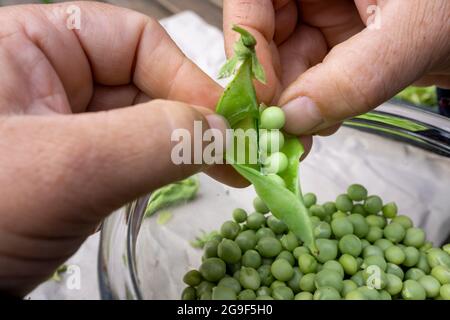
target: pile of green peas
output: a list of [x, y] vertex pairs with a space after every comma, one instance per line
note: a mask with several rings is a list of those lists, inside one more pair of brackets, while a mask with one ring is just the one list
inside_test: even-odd
[[253, 203], [255, 211], [249, 215], [244, 209], [234, 209], [233, 220], [227, 221], [220, 227], [220, 234], [205, 244], [200, 269], [188, 271], [182, 280], [187, 286], [182, 293], [182, 299], [187, 300], [273, 300], [387, 300], [396, 299], [419, 300], [431, 299], [450, 300], [450, 243], [436, 249], [426, 238], [425, 231], [413, 226], [412, 220], [406, 216], [397, 214], [398, 209], [395, 203], [383, 204], [381, 198], [375, 195], [368, 195], [366, 188], [358, 184], [352, 184], [345, 193], [338, 196], [335, 201], [318, 205], [316, 195], [309, 193], [303, 196], [305, 204], [309, 211], [319, 253], [315, 257], [287, 227], [283, 222], [269, 214], [269, 209], [259, 197]]
[[277, 175], [286, 170], [288, 166], [288, 158], [281, 150], [284, 144], [285, 140], [284, 134], [280, 130], [285, 124], [285, 115], [281, 108], [274, 106], [265, 108], [261, 113], [260, 124], [259, 141], [260, 154], [264, 173], [271, 176], [274, 181], [280, 184], [284, 185], [284, 181]]

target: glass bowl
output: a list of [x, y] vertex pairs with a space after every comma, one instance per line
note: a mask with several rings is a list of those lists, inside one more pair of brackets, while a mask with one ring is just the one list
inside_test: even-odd
[[[369, 193], [380, 195], [384, 201], [395, 201], [399, 208], [399, 213], [407, 215], [413, 219], [415, 225], [424, 228], [428, 237], [436, 246], [448, 241], [450, 230], [450, 121], [437, 115], [404, 105], [388, 102], [367, 115], [351, 119], [333, 136], [316, 138], [310, 155], [300, 165], [300, 175], [303, 192], [316, 192], [319, 202], [332, 200], [352, 183], [361, 183], [369, 189]], [[185, 272], [200, 265], [202, 252], [190, 244], [203, 231], [217, 230], [224, 221], [230, 219], [232, 210], [238, 207], [251, 210], [255, 194], [253, 188], [234, 189], [215, 181], [203, 174], [199, 174], [200, 188], [195, 199], [184, 204], [169, 209], [173, 217], [164, 225], [157, 223], [157, 213], [151, 217], [143, 219], [143, 214], [150, 195], [146, 195], [114, 213], [104, 221], [101, 233], [98, 267], [101, 297], [105, 299], [179, 299], [183, 287], [182, 278]]]

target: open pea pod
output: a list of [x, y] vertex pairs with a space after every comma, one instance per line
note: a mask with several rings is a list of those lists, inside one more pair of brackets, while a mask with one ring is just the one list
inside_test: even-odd
[[[236, 171], [253, 184], [257, 194], [266, 204], [274, 216], [284, 221], [293, 233], [298, 236], [315, 255], [318, 251], [315, 242], [312, 225], [306, 207], [304, 206], [298, 179], [299, 159], [305, 150], [297, 138], [293, 137], [287, 137], [281, 151], [288, 157], [288, 168], [278, 175], [283, 179], [285, 186], [279, 184], [262, 172], [259, 158], [256, 163], [246, 162], [236, 162], [236, 154], [227, 152], [226, 158], [227, 162], [232, 164]], [[217, 106], [216, 111], [228, 120], [232, 129], [254, 129], [258, 135], [260, 119], [260, 113], [253, 82], [253, 78], [264, 83], [265, 79], [264, 71], [257, 59], [255, 49], [256, 41], [250, 33], [236, 25], [233, 29], [242, 35], [235, 45], [235, 55], [225, 64], [220, 73], [220, 78], [235, 74], [234, 78], [226, 88]], [[258, 142], [255, 144], [247, 143], [245, 147], [246, 159], [260, 156]]]

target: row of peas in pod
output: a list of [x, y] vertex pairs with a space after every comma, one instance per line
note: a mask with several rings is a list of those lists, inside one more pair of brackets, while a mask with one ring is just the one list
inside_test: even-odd
[[310, 214], [319, 251], [318, 255], [313, 255], [287, 227], [283, 222], [270, 215], [267, 206], [257, 197], [253, 203], [255, 211], [249, 214], [243, 209], [234, 209], [233, 220], [224, 222], [220, 229], [220, 234], [205, 244], [203, 258], [199, 269], [187, 272], [182, 281], [188, 286], [182, 291], [182, 299], [189, 300], [250, 300], [254, 299], [261, 300], [279, 299], [284, 300], [335, 300], [339, 299], [356, 300], [381, 300], [402, 299], [413, 300], [436, 299], [450, 300], [450, 243], [438, 248], [428, 241], [423, 230], [413, 226], [412, 220], [404, 215], [397, 215], [396, 203], [383, 204], [381, 198], [374, 195], [368, 196], [366, 188], [355, 183], [333, 201], [317, 204], [317, 197], [311, 193], [303, 195]]
[[276, 182], [283, 185], [284, 181], [277, 175], [286, 170], [288, 166], [288, 158], [281, 150], [284, 144], [285, 140], [284, 134], [279, 130], [285, 125], [285, 113], [278, 107], [272, 106], [264, 109], [261, 113], [259, 131], [259, 145], [260, 155], [264, 173], [271, 176]]

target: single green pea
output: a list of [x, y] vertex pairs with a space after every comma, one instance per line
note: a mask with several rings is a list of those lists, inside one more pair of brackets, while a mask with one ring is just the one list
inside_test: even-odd
[[337, 210], [344, 212], [351, 212], [351, 211], [353, 207], [353, 203], [352, 201], [347, 194], [342, 194], [338, 196], [337, 197], [335, 203]]
[[420, 285], [420, 283], [414, 280], [406, 280], [403, 284], [402, 295], [403, 299], [408, 300], [425, 300], [426, 298], [426, 292], [424, 288]]
[[199, 299], [202, 300], [212, 300], [212, 290], [210, 291], [205, 292], [201, 295], [200, 295]]
[[260, 130], [259, 137], [259, 146], [261, 150], [262, 151], [268, 154], [281, 150], [284, 145], [285, 141], [284, 136], [282, 132], [278, 130]]
[[379, 292], [380, 300], [392, 300], [392, 298], [390, 294], [385, 290], [380, 290]]
[[217, 251], [219, 243], [219, 241], [215, 240], [210, 240], [206, 242], [203, 248], [204, 250], [204, 257], [206, 258], [217, 257]]
[[314, 300], [340, 300], [341, 298], [339, 291], [332, 287], [328, 287], [324, 286], [325, 287], [321, 287], [316, 290], [313, 297]]
[[357, 289], [352, 291], [351, 291], [346, 294], [345, 296], [345, 300], [367, 300], [367, 299], [363, 293]]
[[287, 225], [282, 221], [273, 216], [269, 216], [267, 219], [267, 224], [270, 229], [276, 234], [282, 234], [287, 231]]
[[333, 213], [337, 211], [337, 209], [335, 203], [331, 201], [327, 202], [326, 202], [321, 206], [323, 207], [325, 211], [327, 216], [331, 216]]
[[315, 285], [315, 278], [316, 274], [314, 273], [308, 273], [301, 277], [299, 285], [301, 290], [307, 292], [314, 292], [316, 288]]
[[350, 215], [349, 215], [347, 219], [352, 223], [355, 235], [360, 238], [363, 238], [368, 234], [369, 230], [369, 225], [361, 214], [354, 213]]
[[333, 213], [331, 217], [331, 221], [336, 219], [339, 218], [347, 218], [347, 213], [340, 211], [336, 211], [338, 212]]
[[351, 275], [355, 275], [358, 270], [358, 263], [354, 256], [348, 254], [344, 254], [339, 258], [339, 262], [342, 266], [346, 274]]
[[317, 259], [320, 263], [324, 263], [330, 260], [332, 260], [336, 259], [338, 252], [337, 244], [333, 240], [327, 239], [316, 239], [316, 245], [319, 251], [318, 256], [317, 254]]
[[261, 128], [266, 129], [280, 129], [284, 127], [285, 121], [285, 115], [282, 109], [278, 107], [274, 106], [272, 106], [267, 108], [261, 113], [260, 120], [260, 124]]
[[402, 281], [404, 278], [404, 273], [401, 267], [392, 263], [387, 263], [386, 272], [386, 273], [395, 275], [401, 279]]
[[232, 214], [233, 219], [238, 223], [242, 223], [246, 221], [247, 217], [247, 213], [244, 209], [240, 208], [235, 208]]
[[383, 231], [381, 228], [374, 226], [373, 226], [369, 228], [369, 231], [367, 235], [366, 236], [366, 240], [370, 242], [371, 243], [373, 243], [379, 239], [381, 239], [383, 236]]
[[294, 271], [294, 275], [287, 281], [287, 285], [291, 288], [294, 293], [297, 293], [301, 291], [299, 284], [300, 284], [300, 280], [303, 275], [303, 274], [298, 267], [294, 267], [293, 269]]
[[419, 260], [416, 266], [418, 268], [425, 272], [427, 274], [429, 274], [431, 272], [431, 268], [428, 263], [427, 259], [427, 255], [423, 252], [420, 252], [420, 255]]
[[250, 289], [245, 289], [238, 294], [237, 299], [240, 300], [254, 300], [256, 299], [256, 295], [254, 291]]
[[303, 195], [303, 199], [304, 205], [308, 208], [309, 208], [317, 202], [317, 198], [315, 194], [313, 193], [307, 193]]
[[362, 271], [359, 271], [353, 275], [350, 279], [357, 284], [358, 287], [365, 285], [365, 282]]
[[296, 260], [297, 259], [298, 261], [299, 256], [304, 253], [309, 254], [309, 252], [308, 248], [307, 248], [303, 246], [299, 246], [297, 247], [293, 250], [293, 254]]
[[223, 223], [220, 230], [220, 233], [223, 238], [234, 240], [241, 230], [240, 225], [234, 221], [227, 221]]
[[215, 286], [215, 284], [211, 282], [207, 281], [203, 281], [196, 287], [197, 296], [201, 296], [206, 293], [212, 293], [212, 290]]
[[385, 271], [387, 267], [387, 264], [384, 258], [384, 257], [376, 255], [372, 255], [374, 256], [370, 256], [364, 259], [364, 261], [361, 267], [364, 269], [374, 265], [378, 266], [382, 271]]
[[273, 296], [274, 300], [293, 300], [294, 298], [294, 294], [291, 288], [290, 288], [286, 286], [279, 286], [274, 289], [272, 293], [272, 298]]
[[335, 260], [329, 260], [322, 265], [322, 269], [319, 271], [326, 269], [332, 270], [337, 272], [341, 275], [341, 279], [343, 279], [345, 274], [343, 266], [337, 261]]
[[317, 204], [313, 204], [309, 209], [309, 211], [311, 215], [316, 217], [320, 219], [324, 219], [328, 215], [325, 210], [323, 206]]
[[387, 283], [386, 288], [385, 288], [390, 295], [396, 295], [400, 293], [403, 287], [403, 284], [402, 279], [401, 279], [397, 276], [393, 274], [388, 273], [386, 274], [387, 278]]
[[261, 286], [261, 287], [257, 289], [256, 294], [256, 296], [270, 296], [272, 295], [272, 291], [269, 287], [265, 286]]
[[282, 245], [283, 248], [289, 251], [293, 251], [299, 244], [297, 237], [293, 232], [289, 232], [281, 237], [280, 241]]
[[396, 217], [398, 209], [396, 204], [395, 202], [392, 202], [385, 204], [382, 209], [383, 215], [385, 218], [392, 219]]
[[240, 271], [239, 281], [242, 287], [246, 289], [256, 290], [260, 287], [261, 281], [261, 279], [258, 272], [253, 268], [243, 267]]
[[242, 252], [252, 249], [256, 246], [257, 240], [257, 238], [254, 230], [246, 230], [242, 232], [236, 237], [235, 241], [237, 245], [238, 245]]
[[255, 197], [255, 199], [253, 199], [253, 208], [255, 208], [255, 211], [260, 213], [264, 213], [264, 214], [269, 212], [270, 211], [265, 202], [259, 197]]
[[426, 252], [433, 247], [433, 243], [429, 241], [425, 241], [425, 242], [420, 248], [421, 251]]
[[362, 247], [360, 239], [356, 236], [352, 234], [348, 234], [344, 236], [339, 240], [339, 249], [342, 254], [347, 254], [351, 255], [355, 257], [359, 256], [362, 250]]
[[362, 274], [364, 281], [365, 285], [369, 286], [371, 288], [380, 289], [384, 289], [387, 285], [388, 281], [387, 274], [376, 265], [372, 265], [365, 268], [367, 269], [362, 270]]
[[363, 248], [363, 251], [366, 247], [371, 245], [370, 242], [369, 242], [365, 239], [361, 239], [362, 250]]
[[404, 252], [400, 247], [396, 246], [391, 246], [384, 250], [385, 257], [387, 261], [395, 264], [398, 265], [402, 264], [405, 260], [406, 256]]
[[412, 246], [418, 248], [419, 248], [424, 244], [425, 240], [425, 233], [422, 229], [413, 227], [406, 230], [406, 233], [403, 242], [406, 246]]
[[441, 285], [440, 292], [440, 297], [444, 299], [445, 300], [450, 300], [450, 284], [446, 284], [442, 286]]
[[291, 266], [295, 266], [294, 265], [296, 261], [295, 257], [293, 255], [290, 251], [284, 250], [276, 257], [275, 261], [276, 260], [283, 259], [287, 261]]
[[405, 236], [406, 232], [402, 225], [399, 223], [395, 222], [391, 222], [390, 224], [386, 226], [384, 230], [384, 237], [394, 243], [398, 243], [402, 241]]
[[256, 250], [259, 252], [262, 257], [271, 258], [276, 256], [282, 251], [282, 247], [281, 243], [278, 239], [269, 237], [266, 237], [259, 240], [256, 246]]
[[226, 265], [224, 261], [218, 258], [207, 258], [201, 265], [199, 269], [199, 271], [204, 279], [211, 282], [215, 282], [220, 280], [225, 275], [226, 269]]
[[413, 223], [411, 219], [408, 217], [404, 215], [399, 215], [393, 219], [392, 218], [392, 222], [395, 222], [401, 224], [405, 230], [409, 229], [409, 228], [413, 227]]
[[411, 247], [406, 247], [404, 250], [405, 255], [405, 259], [403, 263], [403, 265], [407, 267], [411, 267], [415, 266], [418, 262], [420, 257], [420, 253], [417, 248], [413, 247], [409, 246]]
[[232, 277], [226, 276], [219, 281], [217, 285], [219, 287], [227, 287], [231, 289], [237, 294], [239, 294], [240, 291], [241, 293], [241, 286], [238, 280]]
[[267, 286], [269, 286], [273, 283], [275, 279], [272, 274], [270, 268], [271, 270], [271, 265], [262, 265], [257, 270], [260, 277], [260, 279], [261, 285], [269, 287]]
[[449, 284], [450, 282], [450, 268], [446, 266], [442, 265], [438, 265], [434, 267], [433, 267], [431, 271], [431, 275], [438, 280], [441, 284], [442, 285]]
[[383, 257], [384, 255], [382, 249], [377, 246], [373, 245], [369, 245], [363, 249], [363, 258], [367, 258], [367, 257], [375, 255]]
[[347, 217], [341, 217], [339, 218], [333, 219], [331, 223], [331, 227], [334, 235], [338, 238], [342, 238], [344, 236], [348, 234], [352, 234], [354, 230], [353, 227], [352, 223], [350, 221]]
[[185, 274], [183, 278], [183, 282], [187, 284], [189, 286], [194, 287], [198, 286], [201, 282], [202, 281], [202, 277], [199, 271], [197, 270], [190, 270]]
[[181, 299], [184, 300], [196, 300], [197, 296], [196, 291], [196, 289], [192, 287], [186, 287], [182, 292]]
[[301, 292], [297, 294], [296, 294], [294, 298], [294, 300], [313, 300], [313, 294], [309, 292]]
[[365, 298], [367, 300], [380, 300], [380, 296], [377, 290], [373, 288], [366, 286], [362, 286], [357, 289]]
[[405, 279], [409, 280], [409, 279], [418, 281], [421, 277], [425, 275], [425, 272], [422, 270], [418, 268], [410, 268], [410, 269], [406, 271], [405, 275]]
[[438, 248], [432, 248], [427, 251], [427, 260], [431, 268], [432, 268], [438, 265], [443, 265], [449, 267], [450, 267], [450, 255], [443, 250], [442, 250]]
[[366, 222], [371, 226], [378, 227], [382, 229], [386, 226], [386, 218], [382, 217], [384, 216], [374, 215], [370, 215], [366, 217], [365, 218]]
[[312, 273], [316, 272], [317, 266], [317, 262], [315, 258], [312, 255], [308, 254], [301, 254], [298, 259], [298, 264], [301, 272], [305, 274]]
[[257, 230], [263, 226], [264, 226], [265, 222], [265, 218], [263, 214], [259, 212], [252, 212], [247, 218], [247, 225], [249, 229]]
[[342, 282], [343, 284], [342, 291], [341, 293], [344, 298], [348, 293], [357, 289], [358, 288], [357, 284], [353, 281], [349, 279], [347, 279]]
[[316, 239], [321, 238], [327, 239], [331, 237], [331, 225], [324, 221], [320, 221], [314, 228], [314, 234], [316, 238]]
[[275, 260], [271, 267], [271, 271], [273, 275], [277, 280], [285, 282], [289, 280], [293, 277], [294, 273], [293, 267], [291, 266], [289, 262], [284, 259], [277, 259], [279, 260]]
[[212, 300], [236, 300], [237, 298], [235, 291], [234, 291], [231, 289], [232, 288], [216, 286], [218, 287], [214, 287], [212, 291]]
[[358, 204], [354, 204], [352, 211], [353, 214], [358, 214], [362, 216], [367, 216], [367, 213], [364, 208], [364, 205], [362, 204], [356, 203]]
[[388, 248], [394, 245], [390, 240], [384, 239], [379, 239], [373, 243], [375, 244], [373, 245], [377, 246], [384, 251]]
[[242, 254], [241, 250], [237, 243], [232, 240], [228, 239], [224, 239], [219, 243], [218, 248], [218, 254], [219, 258], [220, 258], [227, 263], [233, 264], [239, 262], [241, 258]]
[[272, 291], [276, 288], [278, 287], [285, 286], [286, 286], [286, 283], [283, 282], [278, 280], [276, 280], [271, 284], [270, 288]]
[[246, 251], [242, 256], [242, 266], [249, 267], [256, 269], [260, 267], [262, 262], [261, 256], [259, 254], [256, 250], [251, 249], [251, 250]]
[[366, 212], [370, 215], [374, 215], [378, 213], [382, 210], [383, 205], [382, 201], [380, 197], [375, 195], [371, 195], [373, 196], [368, 196], [364, 202], [364, 208]]
[[265, 173], [268, 174], [277, 174], [282, 172], [286, 170], [288, 166], [288, 159], [286, 155], [284, 153], [280, 152], [274, 152], [264, 160], [263, 167]]
[[427, 298], [434, 298], [438, 296], [441, 285], [437, 279], [436, 280], [433, 276], [427, 275], [423, 276], [417, 280], [419, 283], [424, 289], [426, 293]]
[[347, 189], [347, 193], [349, 198], [354, 201], [362, 201], [366, 199], [368, 193], [366, 188], [360, 184], [351, 184]]
[[332, 287], [336, 289], [339, 293], [342, 290], [343, 286], [343, 280], [340, 274], [337, 272], [333, 270], [329, 269], [323, 269], [323, 270], [317, 273], [315, 277], [315, 287], [319, 289], [319, 288], [324, 287]]
[[441, 248], [446, 252], [446, 253], [450, 255], [450, 243], [446, 244]]
[[269, 228], [265, 227], [262, 227], [256, 231], [256, 239], [258, 242], [261, 238], [266, 237], [271, 237], [275, 238], [276, 237], [274, 232]]

